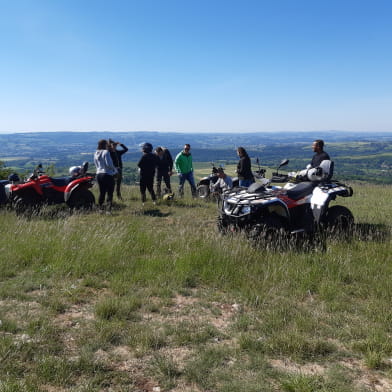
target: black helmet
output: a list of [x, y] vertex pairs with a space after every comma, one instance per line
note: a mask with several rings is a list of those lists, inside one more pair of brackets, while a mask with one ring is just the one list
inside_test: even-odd
[[19, 174], [13, 173], [8, 176], [8, 180], [11, 182], [16, 182], [20, 181], [20, 179], [18, 175]]
[[148, 142], [144, 143], [143, 143], [141, 147], [143, 152], [147, 153], [151, 153], [153, 149], [153, 147], [151, 143], [146, 143]]

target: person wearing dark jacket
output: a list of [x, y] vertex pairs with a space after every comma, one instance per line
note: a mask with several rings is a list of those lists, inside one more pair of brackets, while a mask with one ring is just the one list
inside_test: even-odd
[[319, 139], [313, 142], [312, 147], [312, 148], [315, 153], [310, 164], [312, 168], [318, 167], [324, 159], [325, 160], [330, 160], [330, 158], [329, 154], [324, 151], [324, 141]]
[[[123, 178], [122, 174], [123, 170], [122, 155], [126, 153], [128, 149], [123, 143], [117, 142], [112, 141], [114, 140], [109, 139], [109, 142], [111, 146], [110, 151], [111, 156], [114, 164], [117, 169], [117, 174], [115, 180], [115, 186], [116, 192], [118, 199], [122, 200], [121, 189], [122, 178]], [[120, 150], [116, 149], [119, 145], [122, 149]]]
[[237, 173], [239, 181], [239, 186], [245, 187], [249, 187], [255, 180], [253, 174], [251, 170], [251, 162], [249, 157], [244, 147], [238, 147], [237, 149], [237, 153], [240, 159], [239, 160], [237, 167]]
[[142, 200], [143, 206], [146, 200], [146, 188], [149, 192], [152, 200], [155, 205], [156, 201], [156, 196], [153, 187], [154, 178], [157, 166], [158, 166], [158, 159], [156, 155], [152, 153], [152, 145], [149, 143], [144, 143], [142, 146], [143, 155], [142, 156], [138, 163], [139, 170], [140, 174], [140, 189]]
[[158, 159], [158, 164], [156, 173], [157, 185], [157, 197], [161, 197], [161, 187], [162, 179], [164, 180], [166, 187], [166, 193], [172, 193], [170, 179], [171, 174], [172, 176], [173, 164], [173, 160], [169, 150], [163, 147], [158, 147], [154, 150]]

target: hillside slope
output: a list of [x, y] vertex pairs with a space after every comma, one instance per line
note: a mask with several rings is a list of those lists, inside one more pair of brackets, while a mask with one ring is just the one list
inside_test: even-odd
[[354, 197], [342, 200], [353, 212], [356, 219], [355, 233], [350, 240], [328, 239], [326, 252], [285, 251], [278, 253], [255, 250], [242, 235], [222, 237], [215, 229], [216, 205], [186, 198], [167, 204], [141, 206], [138, 190], [133, 187], [124, 187], [125, 203], [118, 203], [111, 216], [97, 212], [70, 215], [62, 208], [48, 208], [39, 216], [30, 219], [16, 218], [12, 212], [1, 210], [0, 309], [0, 390], [5, 391], [338, 391], [388, 391], [392, 389], [392, 355], [391, 224], [392, 211], [390, 186], [356, 185]]

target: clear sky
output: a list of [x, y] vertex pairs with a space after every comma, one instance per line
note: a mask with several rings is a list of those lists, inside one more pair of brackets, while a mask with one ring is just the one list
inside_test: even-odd
[[311, 130], [392, 131], [392, 0], [24, 0], [0, 0], [0, 132], [41, 131], [169, 131], [197, 132], [232, 131], [307, 131]]

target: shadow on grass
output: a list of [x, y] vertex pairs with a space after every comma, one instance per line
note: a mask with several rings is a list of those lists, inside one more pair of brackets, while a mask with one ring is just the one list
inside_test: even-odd
[[[389, 226], [382, 224], [372, 224], [363, 223], [359, 224], [355, 224], [351, 231], [330, 232], [326, 231], [315, 233], [312, 235], [302, 233], [295, 235], [282, 234], [267, 240], [261, 237], [250, 239], [252, 245], [259, 249], [268, 250], [278, 252], [287, 252], [292, 251], [302, 253], [326, 251], [328, 244], [332, 242], [343, 243], [347, 243], [353, 241], [357, 241], [368, 242], [373, 241], [382, 243], [391, 240], [391, 230]], [[229, 235], [234, 233], [227, 232]]]
[[171, 213], [171, 212], [164, 213], [162, 212], [158, 209], [147, 209], [140, 212], [141, 215], [157, 217], [166, 217], [172, 214]]
[[200, 201], [197, 199], [186, 201], [188, 200], [175, 199], [175, 200], [171, 202], [167, 205], [170, 205], [181, 208], [209, 208], [208, 203], [203, 200], [200, 200]]

